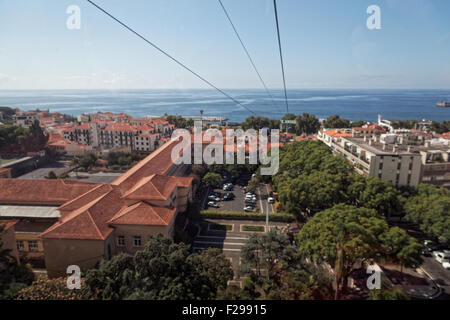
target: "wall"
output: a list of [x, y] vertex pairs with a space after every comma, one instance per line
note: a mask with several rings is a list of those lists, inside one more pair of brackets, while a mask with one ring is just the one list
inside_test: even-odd
[[43, 242], [45, 253], [45, 260], [48, 276], [51, 278], [65, 276], [68, 265], [77, 265], [84, 271], [95, 267], [96, 263], [102, 260], [105, 255], [105, 241], [101, 240], [83, 240], [79, 239], [75, 240], [69, 239], [48, 239], [44, 238]]

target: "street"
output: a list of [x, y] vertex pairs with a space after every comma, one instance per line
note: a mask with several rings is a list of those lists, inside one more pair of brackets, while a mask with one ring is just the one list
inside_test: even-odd
[[450, 295], [450, 270], [445, 269], [432, 257], [423, 257], [424, 262], [423, 263], [422, 268], [431, 279], [435, 281], [437, 285], [443, 289], [447, 295]]

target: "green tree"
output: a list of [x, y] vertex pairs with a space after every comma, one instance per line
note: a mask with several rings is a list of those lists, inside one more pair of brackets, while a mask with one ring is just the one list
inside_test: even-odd
[[287, 235], [275, 229], [271, 229], [268, 233], [251, 235], [241, 250], [241, 272], [251, 276], [244, 284], [244, 288], [241, 292], [242, 296], [253, 299], [257, 298], [278, 299], [305, 299], [322, 298], [330, 294], [326, 292], [330, 282], [324, 275], [324, 270], [319, 268], [303, 265], [299, 257], [298, 248], [291, 243]]
[[295, 118], [296, 122], [296, 126], [295, 127], [297, 136], [298, 135], [303, 135], [301, 134], [309, 135], [314, 134], [318, 132], [320, 128], [320, 123], [318, 119], [313, 114], [303, 113], [303, 114], [298, 116]]
[[143, 250], [137, 252], [134, 256], [124, 253], [115, 256], [110, 260], [101, 262], [98, 269], [89, 270], [86, 274], [85, 285], [83, 292], [84, 297], [90, 299], [98, 299], [115, 300], [119, 299], [174, 300], [187, 299], [191, 300], [204, 299], [215, 299], [218, 289], [232, 279], [231, 263], [216, 250], [199, 254], [191, 254], [188, 245], [181, 243], [176, 243], [161, 235], [150, 238]]
[[217, 187], [220, 183], [222, 179], [221, 175], [216, 173], [210, 172], [209, 172], [202, 178], [202, 182], [203, 182], [205, 186], [212, 187], [212, 188]]
[[406, 215], [405, 218], [410, 221], [419, 225], [420, 229], [427, 234], [438, 239], [443, 242], [450, 243], [450, 191], [443, 188], [437, 188], [431, 185], [420, 184], [417, 189], [417, 195], [407, 199], [404, 206]]
[[384, 181], [380, 179], [376, 178], [368, 178], [364, 191], [360, 195], [360, 204], [368, 208], [375, 209], [379, 214], [383, 214], [387, 217], [389, 217], [394, 213], [401, 211], [400, 203], [398, 198], [400, 194], [398, 190], [394, 187], [390, 181]]
[[396, 229], [390, 230], [385, 220], [372, 209], [355, 207], [343, 204], [339, 204], [330, 209], [318, 213], [305, 224], [296, 237], [299, 248], [300, 255], [317, 263], [327, 262], [334, 270], [335, 281], [335, 298], [337, 298], [356, 262], [369, 259], [388, 258], [396, 259], [406, 265], [418, 265], [417, 255], [420, 255], [420, 246], [416, 245], [413, 239], [409, 239], [407, 235]]
[[399, 288], [395, 287], [385, 287], [378, 290], [371, 290], [369, 298], [366, 300], [411, 300], [411, 299], [404, 291]]
[[324, 123], [323, 122], [323, 127], [326, 128], [332, 129], [333, 128], [349, 128], [350, 126], [350, 121], [347, 119], [343, 119], [338, 116], [340, 115], [333, 115], [329, 117], [328, 117]]

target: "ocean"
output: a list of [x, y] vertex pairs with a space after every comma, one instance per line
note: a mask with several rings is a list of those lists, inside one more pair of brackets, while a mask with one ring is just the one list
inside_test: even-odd
[[[233, 102], [215, 90], [192, 89], [188, 90], [172, 89], [143, 89], [140, 90], [0, 90], [0, 106], [17, 107], [24, 110], [37, 109], [49, 109], [53, 112], [59, 112], [75, 116], [81, 113], [106, 112], [125, 112], [135, 117], [144, 116], [160, 116], [166, 114], [186, 116], [200, 116], [200, 110], [204, 110], [204, 116], [223, 116], [234, 122], [239, 122], [252, 115], [249, 111]], [[376, 121], [378, 113], [382, 115], [384, 119], [395, 120], [450, 120], [450, 108], [437, 108], [436, 103], [441, 100], [450, 101], [450, 90], [356, 90], [288, 90], [289, 113], [300, 114], [304, 112], [315, 114], [319, 118], [326, 118], [331, 115], [337, 114], [344, 118], [352, 120]], [[257, 115], [280, 119], [286, 112], [283, 90], [275, 90], [271, 91], [274, 101], [269, 97], [264, 90], [250, 89], [232, 89], [224, 90]]]

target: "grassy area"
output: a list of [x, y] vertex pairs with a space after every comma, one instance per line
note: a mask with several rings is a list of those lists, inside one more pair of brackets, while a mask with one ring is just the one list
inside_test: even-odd
[[249, 225], [246, 225], [242, 226], [242, 228], [243, 231], [258, 232], [263, 232], [265, 231], [265, 227], [263, 226], [255, 226]]
[[231, 231], [232, 229], [232, 225], [215, 224], [214, 222], [214, 224], [210, 224], [209, 228], [210, 230], [225, 231]]

